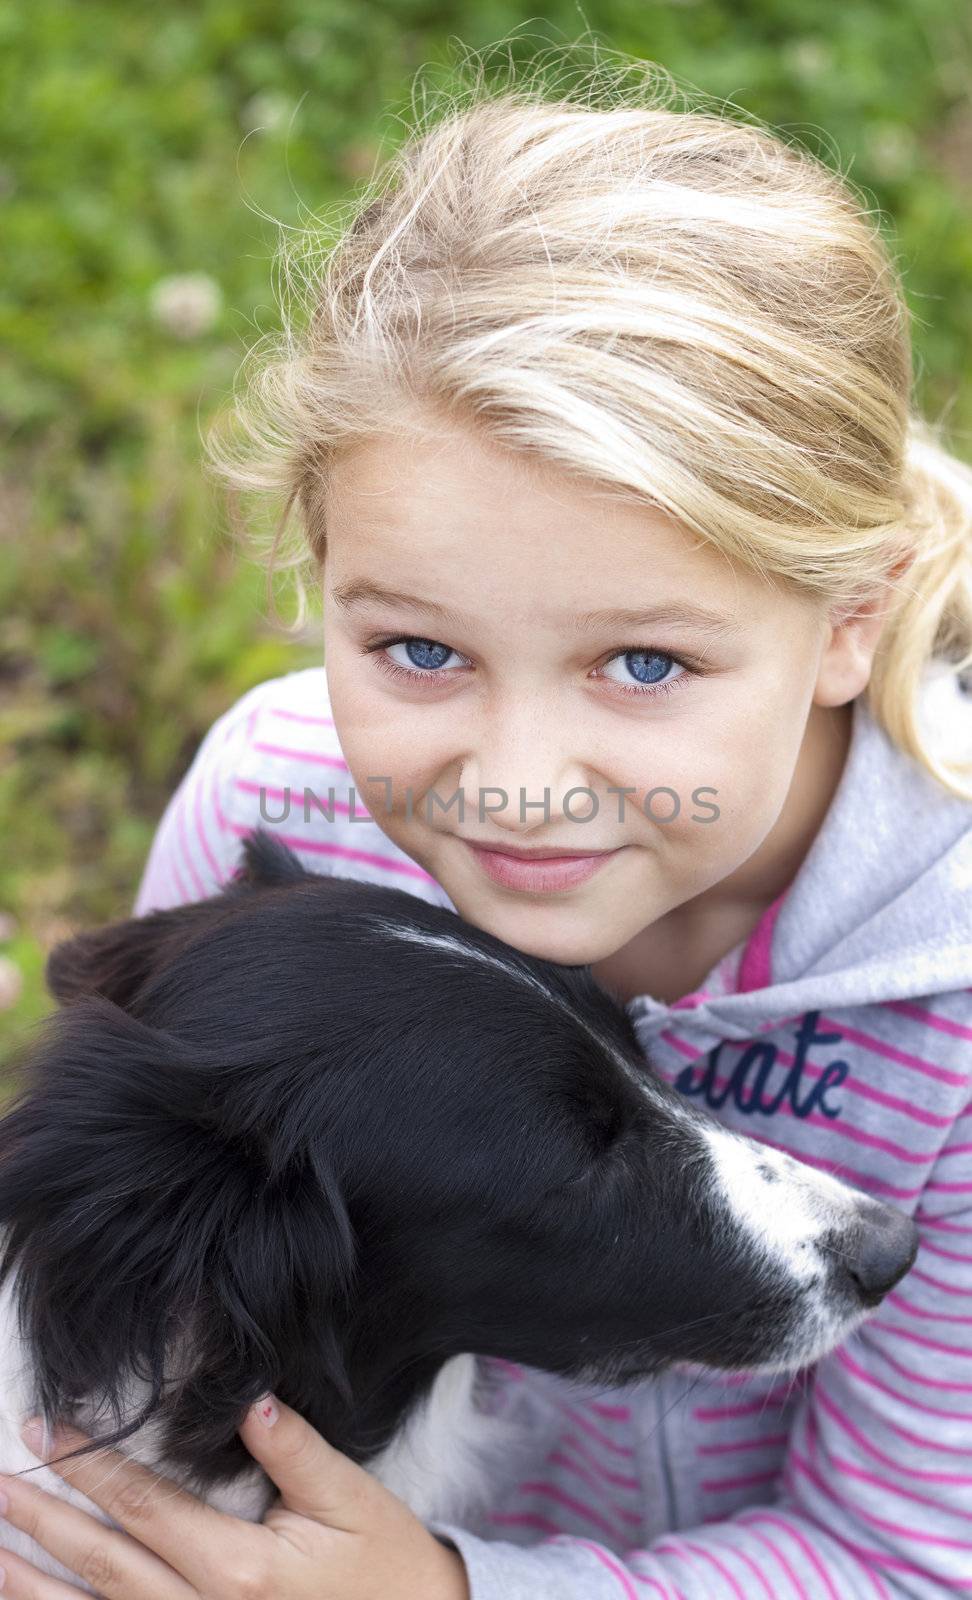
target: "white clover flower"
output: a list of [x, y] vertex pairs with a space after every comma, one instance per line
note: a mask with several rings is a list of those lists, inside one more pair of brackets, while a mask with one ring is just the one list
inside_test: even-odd
[[880, 176], [889, 179], [903, 176], [912, 170], [915, 161], [916, 147], [914, 136], [903, 126], [892, 123], [876, 123], [869, 131], [866, 137], [867, 150], [872, 164]]
[[150, 306], [153, 317], [165, 331], [181, 339], [195, 338], [211, 329], [222, 305], [222, 293], [218, 284], [205, 273], [167, 276], [156, 283], [150, 294]]
[[241, 108], [240, 121], [245, 130], [249, 132], [259, 127], [273, 131], [284, 124], [291, 110], [291, 104], [288, 97], [273, 91], [262, 91], [252, 96]]
[[785, 47], [784, 58], [797, 75], [805, 79], [812, 79], [819, 76], [832, 65], [833, 55], [831, 47], [824, 41], [814, 37], [807, 36], [795, 40]]

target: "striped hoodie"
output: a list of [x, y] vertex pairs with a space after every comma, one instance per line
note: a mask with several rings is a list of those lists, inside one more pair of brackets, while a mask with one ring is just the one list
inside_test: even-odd
[[[922, 1248], [910, 1273], [844, 1346], [795, 1375], [729, 1375], [683, 1364], [658, 1378], [617, 1389], [580, 1386], [532, 1369], [483, 1360], [483, 1405], [526, 1423], [530, 1455], [509, 1462], [485, 1513], [467, 1525], [430, 1521], [429, 1528], [463, 1555], [473, 1600], [931, 1600], [972, 1591], [972, 804], [950, 796], [892, 743], [858, 698], [845, 768], [827, 814], [796, 876], [749, 937], [717, 962], [698, 990], [665, 1005], [646, 993], [627, 1006], [645, 1050], [669, 1082], [724, 1123], [900, 1207], [919, 1222]], [[161, 818], [134, 907], [136, 915], [216, 893], [238, 865], [240, 838], [263, 821], [313, 870], [393, 885], [455, 910], [443, 888], [384, 834], [355, 792], [331, 716], [324, 666], [293, 672], [252, 688], [213, 724]], [[927, 677], [922, 715], [945, 747], [972, 752], [972, 704], [946, 672]], [[305, 785], [325, 806], [333, 789], [333, 820], [311, 801], [304, 816]]]

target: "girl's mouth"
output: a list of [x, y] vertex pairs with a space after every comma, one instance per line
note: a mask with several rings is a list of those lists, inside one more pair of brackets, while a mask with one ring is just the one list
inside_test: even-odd
[[467, 840], [462, 840], [484, 873], [494, 882], [506, 888], [534, 892], [552, 892], [569, 889], [585, 882], [625, 848], [584, 854], [575, 853], [545, 858], [533, 858], [504, 853], [476, 845]]

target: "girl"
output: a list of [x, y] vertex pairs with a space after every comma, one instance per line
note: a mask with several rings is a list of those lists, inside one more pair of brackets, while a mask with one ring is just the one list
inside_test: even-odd
[[[408, 140], [315, 279], [307, 327], [258, 367], [239, 452], [213, 438], [213, 461], [235, 487], [284, 491], [284, 517], [297, 505], [323, 596], [327, 663], [256, 686], [216, 721], [163, 815], [136, 903], [136, 913], [213, 894], [236, 869], [241, 837], [269, 822], [312, 869], [408, 887], [532, 954], [591, 967], [629, 1010], [658, 1069], [724, 1122], [913, 1213], [924, 1240], [914, 1269], [847, 1344], [797, 1376], [678, 1370], [636, 1388], [583, 1390], [532, 1370], [504, 1367], [501, 1405], [530, 1424], [533, 1458], [511, 1466], [479, 1523], [428, 1527], [273, 1400], [242, 1434], [282, 1491], [261, 1528], [223, 1517], [115, 1455], [59, 1468], [117, 1520], [116, 1531], [16, 1480], [7, 1514], [109, 1599], [389, 1600], [722, 1600], [929, 1600], [972, 1587], [972, 722], [958, 677], [972, 665], [972, 471], [949, 456], [912, 409], [910, 343], [902, 287], [867, 213], [839, 176], [763, 127], [630, 95], [604, 105], [549, 99], [527, 84], [474, 96]], [[64, 1600], [74, 1591], [10, 1557], [4, 1593]]]

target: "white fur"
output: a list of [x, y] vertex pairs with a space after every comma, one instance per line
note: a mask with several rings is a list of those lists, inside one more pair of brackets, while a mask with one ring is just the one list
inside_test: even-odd
[[[807, 1289], [802, 1319], [789, 1338], [782, 1340], [776, 1361], [760, 1363], [759, 1371], [785, 1371], [815, 1362], [853, 1332], [869, 1314], [866, 1308], [855, 1315], [844, 1306], [837, 1314], [829, 1298], [828, 1262], [823, 1241], [827, 1234], [852, 1226], [865, 1203], [862, 1195], [829, 1174], [811, 1168], [784, 1152], [767, 1147], [729, 1129], [704, 1129], [721, 1188], [724, 1209], [748, 1234], [754, 1247], [771, 1263], [782, 1264], [795, 1283]], [[761, 1168], [772, 1170], [777, 1181], [768, 1181]]]

